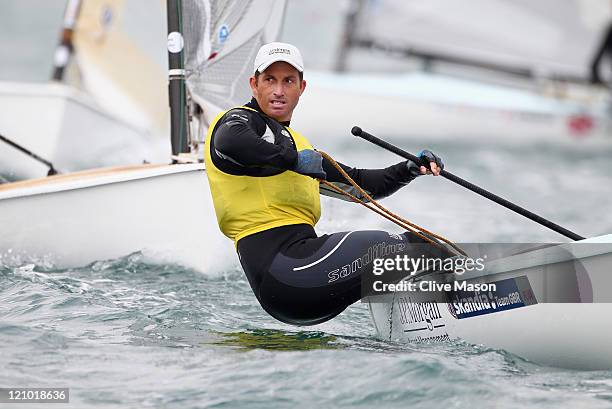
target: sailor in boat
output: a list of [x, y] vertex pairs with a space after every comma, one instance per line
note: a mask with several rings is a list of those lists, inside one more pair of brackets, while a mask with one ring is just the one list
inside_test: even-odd
[[[372, 261], [363, 258], [370, 248], [388, 248], [403, 252], [409, 251], [408, 243], [422, 243], [422, 239], [409, 232], [397, 235], [381, 231], [363, 231], [341, 232], [319, 236], [313, 229], [320, 216], [320, 179], [350, 187], [337, 168], [312, 147], [306, 138], [290, 127], [291, 116], [306, 86], [303, 61], [300, 51], [293, 45], [275, 42], [263, 45], [256, 56], [253, 75], [249, 82], [254, 96], [249, 103], [220, 114], [210, 126], [206, 141], [205, 163], [220, 231], [234, 241], [242, 267], [261, 306], [274, 318], [295, 325], [312, 325], [327, 321], [361, 298], [361, 275], [372, 271]], [[430, 170], [408, 160], [382, 169], [359, 169], [339, 164], [373, 199], [387, 197], [422, 174], [438, 175], [443, 166], [442, 160], [430, 151], [424, 151], [419, 155], [430, 163]]]

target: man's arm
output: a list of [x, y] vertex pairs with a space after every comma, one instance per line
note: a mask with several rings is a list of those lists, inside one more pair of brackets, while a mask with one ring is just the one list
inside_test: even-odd
[[[374, 199], [378, 199], [386, 197], [397, 191], [417, 177], [418, 167], [409, 167], [405, 161], [383, 169], [362, 169], [352, 168], [341, 163], [338, 163], [343, 170], [361, 187]], [[363, 200], [363, 198], [349, 183], [335, 167], [329, 161], [324, 158], [323, 163], [323, 168], [327, 174], [327, 181], [334, 183], [337, 186]], [[321, 185], [321, 193], [333, 197], [344, 198], [328, 187]]]
[[216, 129], [214, 139], [214, 147], [218, 155], [222, 158], [244, 167], [270, 167], [280, 169], [291, 169], [295, 166], [297, 159], [297, 152], [289, 141], [275, 141], [274, 135], [267, 127], [264, 121], [245, 111], [234, 110], [229, 112]]

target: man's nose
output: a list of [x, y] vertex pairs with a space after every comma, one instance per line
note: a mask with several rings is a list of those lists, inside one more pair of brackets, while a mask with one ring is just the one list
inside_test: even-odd
[[284, 94], [284, 88], [282, 83], [279, 82], [274, 85], [273, 92], [275, 95], [276, 96], [283, 96]]

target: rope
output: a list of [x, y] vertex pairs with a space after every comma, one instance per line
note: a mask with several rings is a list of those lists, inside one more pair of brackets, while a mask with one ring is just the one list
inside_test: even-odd
[[388, 319], [389, 327], [389, 341], [392, 341], [393, 327], [393, 313], [394, 309], [395, 299], [397, 293], [395, 290], [393, 293], [393, 297], [391, 302], [391, 306]]
[[440, 243], [430, 238], [433, 237], [449, 245], [459, 253], [466, 256], [466, 253], [454, 243], [444, 237], [429, 231], [393, 213], [377, 202], [350, 177], [331, 156], [324, 152], [318, 151], [321, 155], [331, 163], [353, 187], [375, 207], [370, 206], [362, 200], [325, 180], [320, 180], [320, 182], [329, 187], [336, 192], [349, 198], [353, 201], [360, 204], [406, 230], [410, 231], [422, 239], [440, 248], [443, 248]]

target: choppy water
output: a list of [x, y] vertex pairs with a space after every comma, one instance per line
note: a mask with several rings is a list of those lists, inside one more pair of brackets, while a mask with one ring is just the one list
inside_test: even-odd
[[[76, 269], [58, 269], [46, 261], [28, 258], [0, 257], [0, 387], [46, 386], [71, 388], [71, 403], [52, 408], [285, 408], [335, 407], [428, 408], [555, 408], [559, 407], [612, 408], [612, 372], [581, 372], [555, 369], [534, 364], [506, 352], [459, 342], [442, 345], [413, 345], [377, 340], [365, 305], [358, 303], [330, 323], [306, 329], [283, 325], [268, 317], [259, 306], [234, 258], [218, 271], [193, 271], [180, 265], [154, 261], [137, 253], [115, 260], [104, 260]], [[588, 237], [612, 232], [612, 149], [535, 146], [477, 146], [458, 143], [431, 147], [445, 158], [447, 169]], [[383, 203], [411, 220], [459, 242], [509, 241], [514, 242], [555, 241], [561, 237], [441, 179], [422, 178]], [[22, 1], [9, 1], [1, 10], [5, 62], [19, 60], [21, 65], [2, 64], [0, 79], [47, 80], [64, 0], [29, 0], [33, 7], [15, 14]], [[397, 229], [354, 205], [326, 199], [320, 232], [357, 228]], [[322, 142], [319, 147], [345, 163], [365, 167], [385, 166], [398, 160], [362, 142]], [[414, 152], [427, 145], [414, 141], [401, 146]], [[45, 407], [41, 405], [0, 404], [0, 408]], [[16, 40], [36, 38], [25, 46]]]
[[118, 260], [97, 263], [78, 269], [60, 271], [33, 265], [0, 269], [0, 366], [0, 385], [33, 385], [70, 386], [72, 407], [312, 407], [319, 404], [325, 407], [472, 407], [612, 407], [612, 372], [572, 372], [537, 366], [505, 352], [458, 342], [447, 345], [405, 345], [380, 341], [374, 337], [366, 307], [359, 303], [333, 322], [310, 330], [301, 330], [272, 322], [258, 307], [241, 273], [235, 270], [211, 277], [176, 266], [145, 264], [138, 253]]
[[[418, 345], [391, 343], [376, 338], [366, 305], [356, 304], [332, 322], [306, 329], [288, 326], [274, 321], [260, 308], [234, 258], [218, 271], [194, 271], [175, 264], [157, 263], [137, 253], [115, 260], [102, 261], [75, 269], [58, 269], [43, 260], [0, 258], [0, 373], [1, 386], [68, 386], [71, 390], [71, 407], [88, 408], [127, 407], [234, 408], [319, 407], [483, 407], [516, 408], [572, 407], [589, 408], [612, 407], [612, 372], [579, 372], [539, 366], [500, 350], [458, 342], [444, 345]], [[433, 147], [445, 158], [449, 170], [490, 189], [587, 236], [612, 232], [612, 150], [539, 147], [498, 147], [466, 146], [459, 143]], [[444, 181], [423, 177], [384, 203], [415, 221], [459, 241], [534, 241], [559, 240], [559, 236]], [[339, 230], [351, 227], [396, 229], [352, 204], [326, 200], [321, 230]], [[394, 157], [351, 142], [322, 147], [346, 163], [371, 167], [394, 162]], [[414, 150], [422, 144], [405, 142], [406, 149]], [[345, 217], [332, 219], [340, 210]]]

